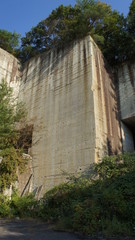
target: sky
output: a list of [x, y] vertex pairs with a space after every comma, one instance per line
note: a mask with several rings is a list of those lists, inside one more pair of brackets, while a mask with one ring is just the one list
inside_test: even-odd
[[[40, 21], [48, 17], [52, 10], [62, 4], [65, 5], [70, 5], [70, 4], [74, 6], [76, 2], [76, 0], [1, 0], [1, 5], [0, 3], [1, 8], [0, 19], [0, 29], [4, 29], [11, 32], [16, 32], [24, 36], [26, 32], [30, 31], [32, 27], [36, 26]], [[111, 5], [113, 10], [115, 9], [126, 16], [129, 10], [129, 7], [132, 1], [133, 0], [101, 0], [101, 1]]]

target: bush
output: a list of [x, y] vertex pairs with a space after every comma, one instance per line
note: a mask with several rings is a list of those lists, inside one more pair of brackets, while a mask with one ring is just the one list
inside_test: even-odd
[[37, 208], [38, 202], [39, 201], [35, 200], [34, 195], [30, 194], [26, 196], [22, 197], [19, 196], [17, 192], [18, 191], [14, 191], [14, 192], [11, 197], [11, 199], [10, 199], [6, 196], [0, 195], [0, 217], [9, 217], [7, 218], [16, 217], [33, 217], [37, 216]]
[[27, 217], [35, 217], [36, 208], [37, 202], [34, 197], [35, 196], [31, 194], [21, 197], [15, 192], [12, 196], [10, 203], [11, 214], [12, 216]]
[[0, 164], [0, 192], [2, 192], [7, 188], [9, 188], [11, 184], [15, 183], [17, 180], [17, 168], [19, 171], [19, 173], [25, 172], [24, 171], [28, 162], [28, 159], [24, 159], [21, 150], [17, 149], [16, 149], [13, 147], [9, 147], [11, 148], [6, 148], [0, 151], [0, 157], [2, 157], [2, 160]]
[[135, 154], [133, 153], [126, 153], [124, 154], [108, 156], [104, 157], [101, 163], [95, 164], [95, 168], [94, 168], [97, 174], [99, 175], [100, 179], [107, 179], [123, 175], [124, 174], [135, 170]]
[[104, 158], [102, 163], [95, 165], [95, 171], [100, 176], [98, 180], [85, 179], [81, 178], [74, 182], [70, 182], [62, 184], [54, 188], [46, 193], [41, 201], [42, 201], [41, 207], [39, 210], [39, 216], [43, 219], [49, 221], [53, 221], [57, 222], [57, 226], [61, 229], [61, 222], [62, 224], [62, 228], [70, 229], [87, 234], [94, 234], [101, 233], [108, 236], [116, 234], [117, 235], [134, 235], [135, 217], [135, 154], [124, 154], [123, 155], [107, 157]]
[[0, 217], [9, 217], [10, 215], [10, 203], [9, 199], [5, 196], [4, 197], [1, 193], [0, 196]]
[[6, 197], [0, 196], [0, 216], [5, 217], [5, 216], [34, 217], [39, 217], [48, 222], [55, 222], [57, 229], [67, 229], [93, 235], [98, 234], [109, 236], [115, 235], [119, 236], [130, 235], [135, 236], [134, 230], [135, 224], [135, 160], [135, 154], [123, 154], [125, 155], [113, 156], [104, 158], [103, 162], [95, 166], [95, 172], [99, 175], [99, 179], [93, 180], [87, 177], [75, 179], [73, 180], [55, 187], [46, 193], [43, 198], [38, 201], [35, 200], [33, 195], [25, 196], [21, 198], [15, 192], [12, 196], [10, 202]]

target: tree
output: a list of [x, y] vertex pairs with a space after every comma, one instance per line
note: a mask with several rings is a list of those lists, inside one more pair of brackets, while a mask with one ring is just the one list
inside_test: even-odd
[[89, 0], [77, 0], [77, 4], [81, 11], [81, 19], [83, 19], [82, 23], [84, 27], [81, 26], [82, 29], [86, 28], [86, 33], [90, 32], [90, 34], [101, 49], [105, 57], [111, 65], [116, 64], [125, 60], [126, 58], [126, 52], [125, 43], [130, 40], [129, 39], [126, 30], [126, 20], [123, 15], [124, 14], [120, 14], [116, 11], [112, 11], [111, 6], [106, 4], [99, 1]]
[[16, 56], [18, 53], [19, 42], [20, 34], [18, 34], [15, 32], [12, 33], [7, 31], [8, 30], [0, 30], [0, 47], [10, 53]]
[[129, 10], [129, 12], [126, 19], [126, 28], [127, 40], [125, 37], [125, 45], [123, 46], [123, 50], [126, 49], [126, 59], [129, 60], [134, 60], [135, 56], [135, 0], [132, 0]]
[[127, 19], [124, 15], [112, 10], [111, 6], [97, 0], [77, 0], [76, 6], [72, 7], [71, 5], [67, 6], [60, 5], [59, 7], [53, 10], [49, 17], [42, 21], [35, 27], [22, 38], [22, 59], [25, 61], [39, 53], [40, 53], [52, 48], [65, 46], [74, 40], [82, 38], [89, 34], [90, 34], [95, 41], [101, 49], [105, 57], [111, 65], [116, 65], [124, 61], [134, 58], [135, 50], [135, 42], [134, 38], [135, 32], [135, 0], [133, 0], [130, 9]]
[[128, 23], [128, 30], [131, 34], [131, 35], [135, 37], [135, 0], [132, 0], [132, 2], [130, 6], [128, 16], [127, 15]]
[[22, 153], [21, 155], [20, 149], [17, 148], [17, 142], [19, 135], [19, 134], [16, 129], [16, 123], [20, 121], [25, 115], [25, 111], [21, 104], [17, 103], [16, 99], [14, 99], [12, 94], [12, 90], [3, 79], [0, 85], [0, 155], [2, 160], [0, 164], [0, 191], [2, 191], [6, 188], [10, 186], [10, 184], [17, 180], [17, 168], [22, 169], [26, 163], [26, 162], [22, 157]]
[[21, 48], [21, 55], [20, 55], [22, 60], [25, 61], [39, 53], [46, 51], [46, 50], [54, 48], [60, 46], [60, 47], [68, 43], [77, 38], [78, 38], [79, 32], [79, 23], [80, 23], [78, 14], [80, 10], [78, 8], [74, 8], [71, 6], [65, 6], [61, 5], [56, 9], [52, 11], [52, 12], [47, 19], [45, 19], [39, 23], [36, 27], [33, 27], [28, 33], [27, 32], [25, 37], [21, 39], [22, 43]]
[[21, 104], [17, 103], [17, 100], [13, 98], [13, 95], [12, 90], [3, 79], [2, 82], [0, 84], [0, 148], [1, 150], [11, 146], [14, 145], [17, 139], [16, 123], [18, 122], [24, 117], [25, 113], [25, 112]]
[[98, 29], [102, 29], [104, 26], [104, 19], [106, 16], [110, 16], [110, 15], [112, 12], [110, 5], [104, 4], [106, 3], [101, 3], [100, 1], [88, 0], [77, 0], [77, 3], [76, 8], [77, 6], [80, 10], [81, 14], [80, 18], [83, 26], [83, 29], [81, 25], [82, 32], [85, 28], [85, 30], [84, 34], [87, 34], [89, 32], [93, 37], [98, 34]]
[[63, 46], [64, 45], [67, 43], [71, 42], [72, 40], [76, 39], [79, 34], [79, 20], [80, 12], [79, 8], [75, 8], [71, 6], [72, 5], [66, 6], [60, 5], [57, 9], [52, 11], [52, 12], [46, 20], [48, 28], [48, 32], [51, 37], [51, 45], [58, 46], [59, 46], [59, 44]]
[[32, 28], [27, 34], [26, 32], [26, 36], [21, 39], [21, 51], [20, 58], [24, 61], [25, 61], [34, 56], [44, 51], [49, 48], [49, 44], [50, 38], [49, 39], [47, 28], [46, 22], [45, 20], [41, 22], [37, 25], [38, 26]]

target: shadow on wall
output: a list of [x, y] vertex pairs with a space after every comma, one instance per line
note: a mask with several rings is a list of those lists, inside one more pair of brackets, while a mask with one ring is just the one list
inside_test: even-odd
[[[111, 142], [107, 137], [106, 144], [108, 151], [108, 156], [115, 155], [119, 154], [121, 151], [121, 147], [120, 146], [117, 148], [113, 149]], [[121, 139], [118, 140], [121, 141]]]
[[29, 125], [27, 125], [19, 130], [19, 138], [17, 144], [18, 148], [22, 148], [24, 152], [25, 153], [27, 153], [25, 154], [29, 153], [29, 150], [32, 146], [32, 140], [33, 128], [33, 124]]
[[[32, 58], [25, 63], [23, 67], [24, 72], [23, 75], [24, 83], [25, 83], [33, 78], [38, 76], [38, 82], [43, 80], [43, 79], [47, 78], [49, 74], [54, 72], [60, 62], [62, 62], [62, 59], [66, 57], [69, 53], [72, 54], [73, 52], [73, 47], [77, 45], [79, 46], [77, 47], [80, 48], [80, 43], [83, 42], [81, 41], [86, 42], [86, 40], [81, 40], [77, 40], [73, 42], [71, 42], [68, 46], [52, 49], [46, 52], [40, 54]], [[71, 69], [73, 66], [73, 58], [68, 59], [69, 61], [67, 62], [66, 66], [67, 68], [69, 64]], [[36, 66], [33, 70], [32, 68], [32, 73], [30, 73], [30, 75], [32, 75], [29, 80], [29, 72], [28, 74], [30, 67], [32, 66]], [[40, 58], [39, 65], [38, 63], [38, 59]], [[80, 49], [78, 49], [79, 52]], [[70, 55], [69, 56], [70, 58]]]

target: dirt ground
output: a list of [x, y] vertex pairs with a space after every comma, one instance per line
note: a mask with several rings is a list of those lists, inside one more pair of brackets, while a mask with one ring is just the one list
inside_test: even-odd
[[48, 225], [44, 223], [34, 221], [16, 220], [9, 221], [7, 220], [0, 220], [0, 240], [74, 240], [89, 239], [87, 238], [81, 237], [74, 234], [70, 233], [55, 231], [53, 230], [52, 226]]
[[53, 226], [45, 224], [45, 223], [33, 220], [34, 221], [23, 220], [15, 219], [17, 220], [12, 220], [0, 219], [0, 240], [119, 240], [131, 240], [135, 239], [135, 238], [131, 238], [127, 237], [123, 238], [115, 238], [117, 237], [112, 238], [94, 237], [87, 237], [71, 233], [63, 232], [59, 231], [55, 231], [53, 230]]

